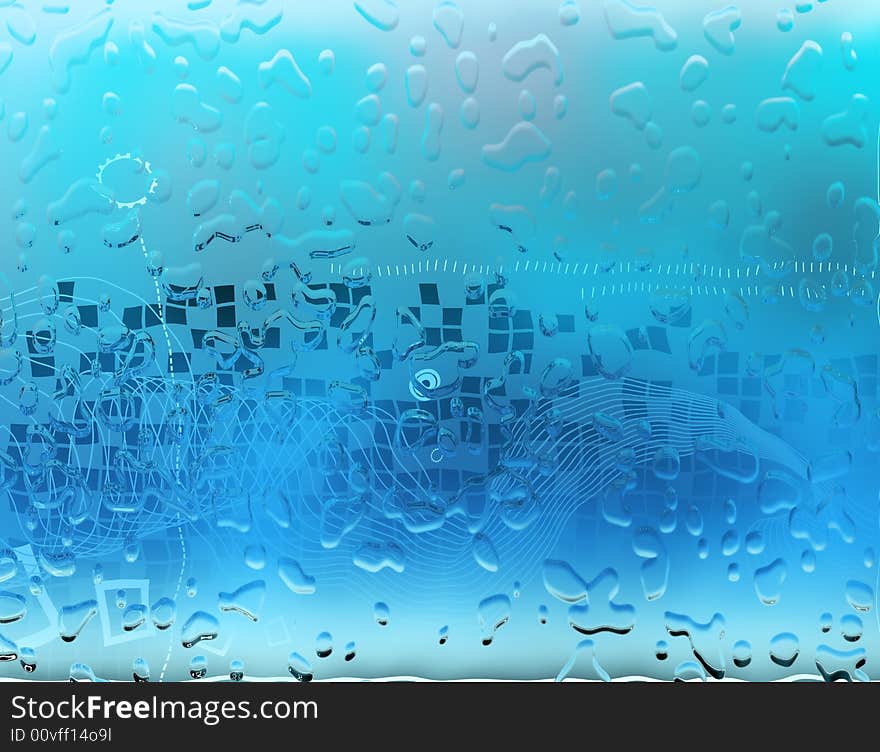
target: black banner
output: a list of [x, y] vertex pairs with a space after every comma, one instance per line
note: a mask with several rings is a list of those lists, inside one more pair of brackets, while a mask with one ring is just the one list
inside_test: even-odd
[[[614, 683], [490, 682], [425, 683], [421, 682], [281, 683], [66, 683], [0, 682], [0, 750], [38, 743], [57, 745], [104, 745], [109, 749], [151, 741], [159, 752], [185, 744], [217, 743], [273, 746], [273, 741], [344, 741], [360, 736], [367, 749], [397, 740], [422, 746], [441, 737], [486, 736], [489, 743], [517, 737], [524, 732], [548, 734], [547, 745], [562, 741], [558, 734], [586, 742], [593, 733], [610, 740], [617, 734], [630, 745], [640, 737], [655, 747], [658, 738], [687, 730], [715, 736], [735, 718], [750, 716], [749, 708], [763, 706], [765, 693], [773, 692], [772, 702], [791, 700], [808, 711], [814, 702], [817, 712], [828, 713], [834, 696], [850, 703], [853, 690], [831, 691], [794, 689], [790, 685]], [[780, 726], [774, 732], [797, 733], [797, 723]], [[775, 730], [768, 727], [762, 734], [764, 739]]]

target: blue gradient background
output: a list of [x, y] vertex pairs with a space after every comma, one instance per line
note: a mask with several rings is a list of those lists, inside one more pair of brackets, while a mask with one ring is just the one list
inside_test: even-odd
[[[647, 35], [614, 38], [603, 3], [577, 0], [578, 21], [566, 25], [558, 2], [362, 3], [395, 20], [390, 31], [369, 23], [351, 2], [154, 2], [74, 3], [0, 2], [0, 42], [12, 57], [0, 76], [0, 162], [6, 166], [1, 217], [3, 337], [10, 338], [14, 295], [18, 337], [4, 344], [3, 367], [18, 349], [24, 365], [2, 388], [0, 445], [11, 464], [0, 505], [0, 544], [17, 564], [0, 590], [25, 598], [25, 618], [0, 626], [4, 638], [37, 652], [37, 671], [25, 674], [17, 660], [0, 664], [0, 678], [67, 679], [72, 662], [86, 663], [97, 677], [129, 680], [135, 658], [146, 659], [152, 679], [188, 679], [190, 658], [205, 655], [210, 675], [227, 675], [231, 659], [242, 660], [248, 677], [286, 676], [291, 651], [309, 658], [315, 678], [413, 676], [440, 678], [555, 678], [583, 639], [592, 639], [599, 670], [582, 649], [569, 677], [692, 676], [696, 652], [727, 677], [762, 680], [817, 672], [819, 646], [857, 652], [840, 662], [852, 677], [874, 677], [877, 645], [877, 355], [878, 93], [880, 14], [868, 4], [847, 0], [802, 4], [787, 32], [778, 27], [776, 5], [744, 0], [732, 54], [722, 54], [705, 35], [704, 19], [721, 5], [668, 0], [657, 5], [678, 39], [663, 51]], [[463, 517], [440, 512], [438, 529], [415, 534], [382, 510], [386, 489], [417, 478], [413, 499], [446, 511], [469, 476], [491, 472], [509, 456], [531, 456], [521, 433], [554, 405], [528, 398], [555, 357], [570, 361], [574, 385], [557, 405], [587, 405], [572, 418], [576, 439], [546, 476], [533, 464], [521, 472], [536, 486], [540, 513], [523, 531], [504, 525], [495, 499], [481, 491], [498, 571], [479, 565]], [[87, 406], [113, 381], [114, 353], [98, 358], [97, 333], [122, 321], [151, 335], [156, 357], [127, 386], [147, 401], [136, 422], [149, 433], [111, 431], [91, 412], [95, 441], [72, 442], [50, 423], [63, 364], [80, 372]], [[266, 372], [292, 365], [284, 377], [250, 379], [205, 351], [204, 332], [255, 329], [277, 308], [302, 313], [293, 262], [317, 285], [336, 284], [337, 312], [322, 325], [327, 346], [292, 356], [286, 329], [257, 353]], [[448, 399], [414, 400], [409, 363], [394, 361], [398, 305], [416, 309], [430, 341], [474, 341], [480, 356], [451, 393], [483, 411], [484, 445], [469, 453]], [[437, 462], [432, 442], [411, 455], [393, 448], [389, 471], [365, 465], [369, 492], [351, 491], [350, 465], [368, 461], [352, 453], [340, 477], [322, 476], [316, 442], [330, 430], [373, 447], [406, 409], [428, 409], [460, 440], [456, 453]], [[654, 384], [644, 403], [661, 413], [702, 405], [711, 435], [736, 435], [745, 457], [760, 456], [757, 478], [740, 484], [695, 462], [696, 425], [672, 417], [680, 439], [639, 441], [634, 417], [613, 394]], [[61, 510], [28, 511], [33, 499], [21, 461], [28, 426], [45, 425], [60, 459], [81, 477], [88, 514], [72, 527]], [[570, 628], [568, 607], [546, 588], [547, 560], [565, 561], [587, 584], [608, 567], [617, 572], [618, 593], [596, 586], [583, 595], [600, 626], [609, 600], [635, 609], [632, 631], [584, 636]], [[369, 271], [376, 314], [368, 342], [383, 365], [377, 381], [363, 379], [352, 356], [336, 347], [337, 332], [353, 305], [341, 271], [352, 258]], [[114, 456], [124, 446], [152, 459], [167, 485], [138, 513], [108, 513], [102, 496]], [[596, 441], [592, 418], [598, 410], [621, 418], [637, 457], [623, 521], [608, 512], [605, 495], [624, 475], [614, 466], [620, 443]], [[509, 172], [491, 167], [480, 155], [519, 122], [531, 122], [549, 141], [548, 153]], [[700, 180], [655, 223], [639, 210], [664, 185], [666, 165], [684, 147], [697, 155]], [[504, 73], [502, 60], [515, 44], [544, 33], [557, 49], [561, 75], [539, 66], [519, 82]], [[176, 598], [178, 620], [167, 632], [146, 624], [124, 633], [114, 594], [122, 586], [133, 604]], [[52, 207], [78, 179], [113, 195], [114, 207], [52, 226]], [[766, 472], [792, 473], [813, 546], [789, 511], [762, 512], [758, 494]], [[321, 545], [321, 513], [332, 496], [362, 495], [364, 518], [332, 548]], [[603, 379], [590, 356], [588, 333], [605, 326], [629, 343], [625, 378]], [[660, 143], [611, 109], [611, 93], [638, 81], [646, 87]], [[812, 100], [782, 86], [785, 68], [808, 39], [822, 49]], [[635, 544], [650, 530], [669, 573], [661, 598], [646, 599]], [[311, 258], [297, 239], [325, 228], [324, 210], [334, 212], [333, 230], [350, 232], [354, 249], [334, 259]], [[113, 23], [69, 71], [57, 40], [100, 12]], [[261, 81], [258, 67], [289, 50], [311, 87], [307, 98]], [[382, 115], [400, 119], [393, 149], [384, 140], [382, 123], [363, 125], [355, 105], [372, 93], [367, 70], [384, 64], [388, 80], [376, 91]], [[219, 117], [218, 128], [201, 132], [174, 115], [177, 86], [190, 84]], [[247, 135], [258, 104], [267, 103], [278, 134], [277, 158], [255, 164]], [[257, 622], [218, 609], [218, 593], [265, 580], [265, 597]], [[502, 401], [512, 401], [513, 442], [483, 390], [518, 349], [526, 366], [506, 379]], [[230, 470], [210, 492], [194, 483], [200, 458], [211, 446], [236, 447]], [[57, 608], [92, 598], [102, 606], [74, 642], [59, 640]], [[868, 100], [852, 128], [860, 143], [830, 145], [822, 135], [827, 119], [846, 110], [857, 93]], [[771, 97], [792, 97], [798, 126], [766, 133], [756, 125], [759, 105]], [[787, 249], [781, 256], [743, 257], [743, 236], [768, 220]], [[404, 568], [367, 572], [352, 561], [366, 543], [395, 544]], [[497, 593], [510, 599], [509, 619], [484, 647], [478, 604]], [[721, 321], [726, 341], [692, 368], [689, 344], [704, 321]], [[217, 639], [182, 647], [181, 626], [198, 609], [218, 618]], [[787, 572], [775, 605], [757, 597], [753, 574], [779, 558]], [[149, 192], [128, 245], [107, 247], [108, 226], [133, 217], [114, 202], [135, 201]], [[687, 290], [687, 315], [669, 324], [652, 315], [658, 289]], [[352, 182], [386, 208], [381, 221], [366, 227], [345, 203]], [[280, 557], [295, 559], [316, 582], [312, 595], [293, 594], [276, 574]], [[76, 571], [61, 578], [42, 571], [43, 596], [28, 589], [41, 558], [70, 550]], [[231, 405], [222, 411], [200, 403], [191, 386], [208, 372], [218, 373]], [[165, 286], [181, 279], [200, 280], [210, 306], [168, 303]], [[669, 635], [670, 612], [706, 625], [719, 612], [725, 623], [705, 638]], [[654, 450], [672, 442], [681, 454], [681, 473], [667, 482], [651, 473]], [[334, 379], [363, 388], [370, 406], [353, 415], [331, 400]], [[807, 478], [811, 462], [834, 452], [850, 452], [851, 465], [829, 481]], [[798, 635], [800, 656], [789, 669], [770, 660], [770, 640], [784, 631]], [[438, 159], [426, 159], [421, 144], [431, 104], [444, 111]], [[195, 248], [206, 226], [225, 213], [241, 239]], [[300, 403], [294, 421], [282, 422], [265, 405], [267, 390], [284, 389]], [[41, 362], [31, 334], [43, 316], [56, 323], [53, 363]], [[245, 288], [275, 266], [273, 297], [256, 311], [245, 302]], [[281, 489], [291, 501], [291, 525], [282, 529], [264, 512], [263, 497]], [[709, 76], [694, 92], [682, 89], [679, 72], [692, 54], [706, 58]], [[20, 170], [43, 129], [54, 157], [25, 181]], [[491, 319], [487, 299], [500, 282], [516, 298], [516, 316]], [[406, 100], [405, 73], [412, 64], [426, 67], [427, 95], [416, 107]], [[476, 90], [467, 93], [456, 79], [456, 59], [465, 50], [480, 61]], [[450, 47], [434, 23], [438, 9], [462, 18], [461, 43]], [[211, 181], [217, 200], [198, 218], [188, 197], [200, 181]], [[237, 189], [268, 209], [258, 230], [231, 196]], [[870, 610], [857, 612], [846, 600], [850, 580], [871, 587]], [[173, 44], [156, 31], [162, 17], [197, 25]], [[240, 100], [224, 99], [217, 73], [223, 65], [241, 79]], [[414, 214], [432, 219], [422, 252], [406, 237]], [[41, 394], [34, 414], [22, 414], [18, 392], [29, 383]], [[822, 232], [834, 238], [831, 258], [820, 268], [812, 246]], [[468, 96], [479, 102], [479, 125], [464, 127], [459, 109]], [[792, 350], [809, 353], [811, 369], [775, 368]], [[851, 643], [841, 635], [843, 615], [859, 616], [863, 634]], [[663, 533], [664, 494], [676, 492], [675, 529]], [[802, 280], [828, 295], [820, 310], [798, 293]], [[324, 125], [336, 130], [333, 153], [318, 150], [315, 133]], [[531, 220], [504, 232], [493, 204], [516, 208], [512, 221]], [[192, 416], [179, 447], [170, 438], [181, 406]], [[63, 323], [70, 305], [91, 320], [75, 335]], [[244, 562], [247, 546], [263, 546], [266, 566], [256, 571]], [[325, 630], [333, 635], [333, 655], [317, 658], [314, 638]], [[733, 645], [743, 639], [752, 647], [749, 667], [733, 664]], [[605, 169], [617, 174], [612, 196], [600, 195], [596, 177]], [[851, 32], [858, 62], [846, 66], [840, 36]], [[694, 123], [691, 106], [700, 99], [712, 109], [707, 125]], [[827, 188], [839, 180], [846, 188], [841, 206], [829, 206]], [[548, 167], [559, 170], [559, 193], [543, 193]], [[763, 534], [764, 550], [750, 555], [744, 541], [755, 530]], [[692, 535], [685, 522], [690, 507], [700, 510], [702, 531]], [[380, 627], [372, 615], [375, 602], [388, 603], [390, 622]], [[482, 283], [487, 294], [468, 303], [464, 280]], [[730, 222], [713, 224], [710, 206], [724, 201]], [[162, 275], [150, 275], [144, 255], [161, 252]], [[230, 36], [234, 15], [263, 21]], [[535, 99], [535, 118], [523, 120], [521, 91]], [[740, 546], [725, 556], [721, 537], [733, 529]], [[835, 395], [822, 384], [826, 365], [838, 374]], [[559, 332], [546, 337], [539, 323], [558, 316]], [[833, 272], [849, 284], [845, 295], [831, 293]], [[137, 54], [139, 29], [156, 59]], [[409, 51], [416, 35], [426, 38], [424, 57]], [[53, 283], [60, 292], [57, 311], [46, 309]], [[336, 62], [329, 74], [318, 61], [330, 49]], [[196, 511], [189, 520], [177, 514], [181, 498]], [[816, 556], [814, 572], [801, 566], [808, 549]], [[119, 96], [118, 115], [106, 104], [108, 91]], [[725, 104], [737, 108], [733, 123], [721, 117]], [[564, 117], [553, 108], [558, 95], [567, 99]], [[726, 519], [726, 500], [736, 504], [736, 521]], [[832, 614], [830, 633], [820, 629], [823, 612]], [[667, 659], [655, 657], [659, 640], [667, 642]], [[437, 371], [455, 374], [447, 356]], [[357, 658], [343, 660], [352, 640]]]

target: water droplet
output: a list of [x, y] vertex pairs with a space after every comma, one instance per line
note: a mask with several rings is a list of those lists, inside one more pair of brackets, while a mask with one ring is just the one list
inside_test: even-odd
[[142, 625], [146, 622], [148, 609], [144, 604], [132, 604], [125, 609], [122, 618], [122, 622], [123, 630], [127, 632], [133, 631]]
[[722, 538], [721, 545], [722, 554], [725, 556], [733, 556], [739, 549], [739, 535], [735, 529], [732, 529], [725, 532]]
[[827, 233], [821, 233], [815, 237], [812, 246], [812, 254], [815, 261], [826, 261], [831, 257], [833, 248], [833, 238]]
[[66, 642], [74, 641], [88, 623], [98, 613], [98, 603], [94, 600], [87, 600], [78, 603], [62, 607], [59, 611], [58, 618], [58, 628], [61, 639]]
[[657, 449], [652, 464], [652, 470], [654, 474], [658, 479], [671, 481], [676, 479], [679, 475], [681, 466], [679, 454], [677, 450], [674, 446], [665, 446]]
[[643, 130], [652, 117], [652, 100], [643, 82], [635, 82], [615, 90], [610, 97], [610, 106], [612, 113], [628, 120], [639, 130]]
[[534, 119], [537, 111], [537, 101], [534, 95], [528, 89], [524, 89], [519, 93], [518, 104], [520, 115], [524, 120], [530, 121]]
[[189, 663], [189, 673], [192, 679], [196, 680], [204, 678], [207, 675], [208, 667], [206, 656], [198, 655], [192, 658]]
[[251, 544], [245, 548], [244, 557], [245, 564], [250, 568], [258, 571], [263, 569], [266, 565], [266, 551], [264, 546], [257, 544]]
[[476, 562], [484, 569], [490, 572], [497, 572], [499, 565], [498, 555], [490, 539], [484, 533], [478, 533], [474, 536], [473, 543], [473, 555]]
[[511, 604], [509, 597], [503, 594], [498, 594], [482, 599], [478, 607], [478, 619], [482, 635], [482, 643], [485, 647], [491, 644], [497, 631], [509, 620]]
[[752, 657], [752, 645], [746, 640], [739, 640], [734, 643], [732, 651], [732, 656], [734, 664], [739, 668], [745, 668], [751, 663]]
[[259, 620], [265, 598], [266, 584], [264, 580], [255, 580], [241, 586], [231, 593], [219, 592], [218, 608], [222, 612], [236, 612], [255, 622]]
[[444, 0], [435, 7], [433, 14], [433, 25], [450, 48], [454, 49], [458, 47], [460, 43], [464, 24], [464, 17], [460, 8], [450, 0]]
[[569, 563], [561, 560], [546, 560], [543, 565], [543, 582], [548, 593], [565, 603], [576, 603], [585, 599], [587, 595], [587, 584], [575, 571]]
[[762, 553], [764, 549], [764, 544], [763, 537], [760, 531], [750, 531], [746, 537], [746, 549], [749, 554], [754, 555]]
[[691, 311], [691, 300], [686, 288], [657, 288], [651, 295], [649, 302], [650, 312], [659, 323], [672, 325], [680, 321], [685, 321]]
[[242, 660], [238, 659], [234, 659], [230, 661], [229, 672], [230, 681], [237, 682], [241, 681], [244, 677], [244, 664]]
[[543, 604], [541, 604], [538, 609], [538, 619], [539, 623], [543, 625], [547, 624], [549, 616], [549, 612], [547, 606]]
[[691, 119], [695, 126], [699, 127], [703, 127], [707, 125], [711, 119], [712, 111], [711, 106], [703, 100], [697, 100], [692, 104], [691, 111]]
[[772, 606], [778, 603], [781, 596], [781, 590], [787, 575], [787, 567], [783, 559], [779, 558], [763, 567], [756, 569], [754, 576], [754, 586], [759, 599], [764, 605]]
[[297, 652], [291, 652], [288, 658], [288, 672], [297, 680], [301, 682], [310, 682], [313, 677], [313, 671], [311, 663], [307, 659]]
[[174, 623], [176, 618], [176, 605], [174, 601], [167, 597], [161, 597], [152, 606], [150, 610], [150, 614], [153, 624], [160, 631], [169, 629]]
[[704, 538], [700, 538], [697, 543], [697, 549], [698, 559], [704, 560], [708, 558], [709, 554], [709, 545], [708, 541]]
[[127, 563], [133, 563], [137, 561], [140, 556], [141, 550], [140, 541], [131, 541], [125, 544], [123, 551], [124, 559]]
[[841, 617], [840, 622], [841, 635], [848, 642], [856, 642], [861, 639], [863, 632], [863, 624], [861, 618], [854, 614], [846, 614]]
[[637, 6], [625, 0], [610, 0], [604, 4], [605, 17], [609, 30], [615, 39], [622, 40], [639, 37], [652, 37], [657, 50], [668, 51], [675, 49], [677, 45], [677, 33], [666, 21], [661, 13], [656, 8]]
[[707, 358], [722, 352], [727, 348], [727, 335], [722, 322], [715, 320], [706, 320], [692, 331], [688, 340], [688, 361], [691, 369], [699, 373], [703, 368]]
[[622, 422], [616, 418], [610, 415], [600, 412], [593, 414], [592, 425], [596, 432], [602, 437], [611, 442], [618, 442], [623, 441], [625, 432]]
[[485, 164], [496, 169], [507, 172], [514, 172], [529, 163], [542, 161], [551, 155], [551, 143], [544, 133], [532, 122], [522, 121], [513, 125], [501, 142], [493, 144], [485, 144], [482, 149], [482, 159]]
[[722, 679], [725, 674], [726, 665], [724, 655], [721, 648], [721, 639], [724, 635], [726, 624], [724, 617], [719, 613], [715, 613], [707, 623], [700, 623], [688, 616], [667, 611], [664, 615], [668, 634], [673, 637], [680, 636], [687, 637], [697, 662], [691, 662], [700, 672], [705, 681], [705, 671], [709, 672], [715, 679]]
[[801, 568], [806, 573], [812, 573], [816, 567], [816, 559], [815, 552], [811, 549], [806, 549], [802, 552], [801, 559]]
[[735, 50], [735, 41], [734, 32], [740, 27], [742, 19], [741, 11], [735, 6], [731, 6], [708, 13], [703, 20], [703, 26], [704, 36], [716, 50], [726, 55], [732, 55]]
[[776, 24], [779, 31], [784, 32], [790, 31], [794, 26], [794, 14], [789, 8], [783, 8], [778, 11], [776, 15]]
[[847, 603], [854, 609], [859, 612], [866, 613], [870, 610], [874, 602], [874, 596], [873, 589], [868, 585], [863, 582], [856, 580], [847, 580], [845, 595]]
[[84, 663], [79, 662], [75, 662], [71, 664], [69, 671], [69, 678], [71, 682], [80, 682], [84, 681], [91, 682], [100, 682], [104, 680], [98, 678], [90, 666]]
[[725, 522], [730, 525], [736, 524], [737, 512], [736, 502], [732, 499], [727, 499], [724, 503], [724, 512]]
[[611, 682], [611, 677], [597, 660], [594, 641], [590, 639], [580, 640], [572, 654], [556, 676], [556, 681], [561, 682], [571, 675], [582, 676], [586, 675], [597, 676], [601, 681]]
[[782, 90], [789, 89], [795, 92], [802, 99], [809, 101], [815, 97], [816, 89], [816, 80], [822, 62], [823, 52], [821, 46], [814, 41], [806, 40], [790, 60], [784, 72], [782, 80]]
[[388, 625], [390, 621], [390, 608], [383, 602], [378, 602], [374, 604], [373, 611], [373, 615], [375, 620], [378, 625], [384, 627]]
[[37, 655], [35, 650], [30, 647], [22, 647], [20, 651], [20, 664], [23, 670], [27, 673], [34, 673], [37, 668]]
[[699, 681], [705, 682], [707, 679], [705, 668], [699, 663], [692, 660], [686, 660], [678, 664], [674, 671], [674, 681], [678, 682]]
[[326, 658], [331, 655], [333, 648], [333, 639], [331, 634], [325, 631], [318, 634], [316, 638], [316, 653], [319, 658]]
[[219, 623], [216, 617], [204, 611], [195, 611], [186, 621], [183, 626], [181, 637], [183, 648], [190, 648], [202, 641], [208, 641], [216, 639], [219, 633]]
[[691, 536], [696, 537], [702, 535], [703, 529], [703, 517], [699, 508], [694, 505], [690, 505], [686, 514], [686, 526], [688, 531]]
[[593, 364], [597, 371], [604, 377], [608, 379], [618, 379], [627, 373], [631, 367], [633, 354], [632, 346], [629, 340], [617, 326], [611, 325], [594, 325], [588, 333], [588, 347]]
[[843, 182], [837, 181], [831, 184], [830, 184], [826, 192], [826, 203], [829, 208], [834, 209], [841, 207], [845, 200], [845, 188]]
[[679, 76], [680, 87], [687, 92], [691, 92], [697, 89], [709, 76], [709, 63], [703, 56], [697, 55], [692, 55], [684, 64], [681, 69]]
[[578, 23], [580, 16], [580, 11], [578, 6], [576, 0], [563, 0], [559, 8], [558, 13], [559, 21], [562, 26], [572, 26]]
[[24, 597], [14, 593], [6, 591], [0, 591], [0, 624], [7, 624], [19, 621], [24, 618], [27, 611], [26, 603]]

